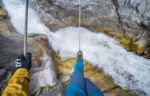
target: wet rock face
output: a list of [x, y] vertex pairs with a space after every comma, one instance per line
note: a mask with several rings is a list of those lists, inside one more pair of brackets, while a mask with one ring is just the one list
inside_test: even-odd
[[[125, 32], [128, 36], [128, 32], [133, 35], [135, 36], [135, 35], [134, 32], [136, 33], [137, 34], [141, 32], [139, 31], [145, 32], [145, 30], [149, 30], [150, 24], [150, 1], [148, 0], [91, 0], [81, 0], [82, 16], [82, 22], [86, 22], [91, 24], [95, 24], [103, 27], [107, 27], [111, 29], [111, 30], [120, 31], [122, 31], [118, 33]], [[50, 24], [54, 24], [58, 22], [64, 23], [71, 19], [77, 19], [78, 15], [78, 0], [37, 0], [36, 4], [36, 8], [38, 12], [45, 22], [47, 22]], [[52, 18], [47, 18], [49, 17], [54, 17]], [[130, 30], [134, 31], [132, 33]]]
[[[82, 15], [81, 20], [82, 20], [81, 24], [82, 26], [96, 31], [103, 32], [110, 34], [110, 33], [117, 34], [124, 36], [131, 39], [131, 41], [136, 43], [139, 44], [139, 47], [147, 47], [149, 45], [150, 38], [149, 40], [150, 32], [150, 1], [148, 0], [81, 0], [81, 17]], [[36, 9], [42, 19], [50, 29], [54, 31], [62, 27], [70, 26], [74, 25], [77, 26], [78, 24], [78, 0], [37, 0], [36, 3]], [[145, 54], [143, 49], [143, 51], [139, 54]]]

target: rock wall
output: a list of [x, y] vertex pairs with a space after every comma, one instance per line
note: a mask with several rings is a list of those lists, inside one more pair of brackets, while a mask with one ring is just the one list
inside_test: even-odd
[[[91, 0], [81, 0], [81, 26], [85, 27], [91, 30], [95, 30], [97, 32], [103, 32], [109, 35], [114, 36], [120, 39], [122, 45], [129, 51], [133, 51], [138, 54], [147, 57], [145, 58], [150, 58], [150, 42], [149, 44], [150, 38], [150, 8], [150, 1], [148, 0]], [[68, 26], [78, 26], [78, 0], [36, 0], [36, 6], [35, 8], [39, 14], [42, 19], [49, 28], [54, 31], [60, 28]]]

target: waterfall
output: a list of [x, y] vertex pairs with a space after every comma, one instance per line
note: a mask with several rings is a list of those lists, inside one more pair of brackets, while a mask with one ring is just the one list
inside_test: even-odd
[[[95, 66], [102, 70], [106, 73], [110, 75], [117, 84], [126, 89], [128, 89], [132, 90], [136, 92], [142, 96], [144, 96], [143, 92], [148, 96], [150, 96], [150, 90], [149, 92], [150, 86], [150, 60], [146, 59], [142, 57], [138, 56], [131, 52], [127, 52], [124, 48], [120, 46], [115, 38], [110, 37], [104, 34], [90, 31], [88, 29], [82, 28], [81, 29], [81, 49], [83, 50], [84, 58], [90, 62]], [[63, 58], [75, 57], [78, 50], [78, 28], [76, 27], [69, 27], [61, 29], [54, 33], [53, 33], [43, 24], [35, 10], [30, 7], [29, 10], [29, 28], [28, 30], [29, 34], [32, 33], [45, 34], [48, 36], [50, 44], [51, 44], [54, 50], [59, 50], [60, 54]], [[23, 34], [24, 30], [24, 0], [2, 0], [3, 4], [9, 15], [11, 19], [11, 22], [16, 29], [19, 34]], [[32, 0], [31, 4], [32, 6], [32, 4], [34, 0]]]
[[[25, 13], [25, 0], [4, 0], [1, 2], [5, 5], [4, 6], [8, 13], [11, 19], [11, 22], [16, 29], [19, 34], [24, 34], [24, 25], [25, 15], [24, 17]], [[49, 32], [49, 30], [41, 21], [38, 15], [34, 10], [33, 8], [32, 10], [33, 2], [35, 0], [30, 0], [29, 9], [29, 17], [28, 28], [28, 32], [29, 34], [33, 33], [46, 34], [46, 32]]]

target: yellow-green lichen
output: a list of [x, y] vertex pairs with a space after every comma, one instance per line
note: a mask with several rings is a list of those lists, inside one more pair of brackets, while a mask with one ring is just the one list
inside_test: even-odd
[[0, 8], [0, 17], [3, 17], [1, 18], [5, 19], [9, 16], [8, 15], [6, 12], [5, 10], [4, 12], [4, 10]]
[[48, 89], [53, 89], [54, 87], [55, 86], [48, 85]]
[[46, 87], [47, 86], [42, 86], [44, 87], [40, 87], [40, 93], [42, 93]]

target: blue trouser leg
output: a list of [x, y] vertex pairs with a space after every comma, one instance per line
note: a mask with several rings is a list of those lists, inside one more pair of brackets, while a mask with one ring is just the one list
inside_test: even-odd
[[88, 78], [84, 80], [86, 81], [86, 86], [87, 96], [104, 96], [103, 93], [91, 82]]
[[84, 64], [82, 60], [79, 60], [76, 65], [74, 71], [71, 82], [70, 83], [68, 87], [68, 89], [66, 95], [67, 96], [86, 96], [85, 80], [84, 75]]
[[71, 82], [71, 84], [73, 84], [79, 87], [85, 92], [86, 90], [85, 89], [85, 85], [84, 72], [84, 65], [83, 61], [79, 60], [81, 61], [78, 61], [75, 67], [73, 75]]
[[75, 67], [71, 82], [70, 83], [67, 90], [66, 96], [104, 96], [102, 92], [88, 79], [85, 79], [84, 76], [84, 63], [81, 59], [80, 61], [78, 61]]

